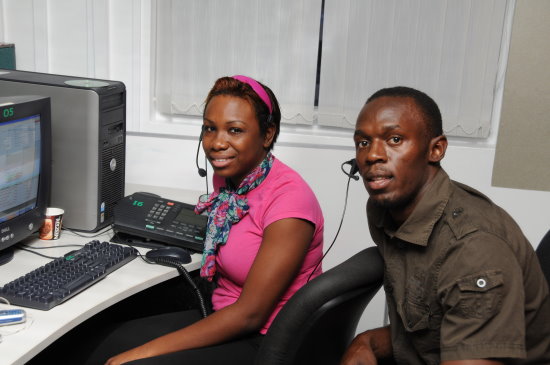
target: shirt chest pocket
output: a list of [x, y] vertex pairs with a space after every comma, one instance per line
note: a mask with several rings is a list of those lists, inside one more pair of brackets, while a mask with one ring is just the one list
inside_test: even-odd
[[441, 315], [435, 310], [427, 304], [423, 303], [418, 303], [414, 301], [408, 300], [403, 305], [401, 316], [404, 328], [408, 332], [417, 332], [427, 330], [439, 330], [441, 319]]
[[[429, 305], [425, 303], [420, 303], [413, 297], [407, 297], [399, 310], [403, 328], [409, 341], [411, 342], [418, 353], [425, 355], [433, 354], [437, 359], [440, 349], [440, 329], [441, 316], [431, 310]], [[424, 356], [422, 357], [426, 360]]]
[[403, 312], [402, 316], [403, 324], [407, 332], [414, 332], [423, 330], [429, 328], [429, 310], [427, 306], [407, 300], [404, 305]]
[[437, 306], [431, 301], [431, 298], [427, 297], [423, 287], [409, 287], [406, 297], [401, 307], [400, 314], [404, 327], [407, 332], [416, 332], [426, 330], [431, 330], [438, 329], [441, 321], [441, 316]]

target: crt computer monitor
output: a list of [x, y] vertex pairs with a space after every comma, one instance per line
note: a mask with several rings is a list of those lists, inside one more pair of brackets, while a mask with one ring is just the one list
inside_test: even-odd
[[51, 181], [51, 128], [50, 97], [34, 96], [28, 96], [0, 97], [0, 265], [9, 262], [13, 256], [12, 246], [38, 231], [44, 219], [45, 211], [50, 199]]

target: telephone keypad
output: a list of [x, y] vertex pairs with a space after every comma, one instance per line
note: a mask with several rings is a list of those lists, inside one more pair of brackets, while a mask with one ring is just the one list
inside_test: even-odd
[[155, 203], [149, 212], [147, 216], [148, 218], [152, 218], [157, 224], [163, 221], [163, 220], [168, 213], [171, 209], [171, 206], [157, 203]]

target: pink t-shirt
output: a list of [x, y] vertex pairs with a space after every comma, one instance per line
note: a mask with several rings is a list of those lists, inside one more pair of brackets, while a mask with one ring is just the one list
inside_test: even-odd
[[[226, 245], [219, 246], [216, 260], [218, 276], [217, 287], [213, 292], [212, 301], [214, 310], [219, 310], [234, 303], [239, 297], [250, 269], [262, 242], [264, 229], [273, 222], [286, 218], [299, 218], [312, 222], [315, 227], [314, 236], [303, 264], [298, 274], [281, 298], [275, 309], [259, 333], [265, 334], [277, 314], [283, 306], [294, 293], [307, 282], [307, 278], [321, 258], [323, 253], [323, 236], [324, 220], [320, 206], [313, 192], [299, 174], [275, 158], [272, 168], [266, 178], [258, 187], [247, 193], [248, 204], [250, 208], [247, 215], [231, 228]], [[215, 191], [226, 184], [224, 179], [214, 175], [214, 185]], [[318, 276], [322, 272], [320, 264], [311, 278]]]

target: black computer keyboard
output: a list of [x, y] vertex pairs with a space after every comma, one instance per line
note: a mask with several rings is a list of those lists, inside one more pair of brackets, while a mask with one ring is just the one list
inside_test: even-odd
[[62, 303], [105, 277], [112, 272], [134, 259], [137, 255], [137, 249], [107, 242], [101, 242], [96, 240], [88, 243], [82, 248], [68, 253], [4, 285], [0, 290], [0, 297], [6, 298], [11, 304], [43, 310], [48, 310]]

